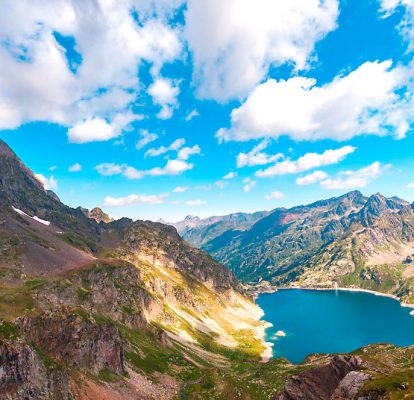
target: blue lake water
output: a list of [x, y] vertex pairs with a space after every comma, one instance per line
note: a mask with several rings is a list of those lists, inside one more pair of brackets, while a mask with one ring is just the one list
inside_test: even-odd
[[[266, 330], [267, 340], [274, 343], [273, 352], [273, 357], [285, 357], [293, 363], [300, 363], [308, 354], [321, 353], [335, 353], [348, 352], [372, 343], [391, 343], [396, 345], [405, 346], [414, 344], [414, 316], [410, 316], [411, 309], [403, 307], [394, 299], [363, 292], [335, 291], [324, 291], [292, 289], [293, 290], [281, 290], [274, 293], [259, 295], [257, 303], [265, 312], [263, 319], [272, 323], [273, 327]], [[286, 333], [286, 337], [275, 337], [275, 333], [280, 330]]]

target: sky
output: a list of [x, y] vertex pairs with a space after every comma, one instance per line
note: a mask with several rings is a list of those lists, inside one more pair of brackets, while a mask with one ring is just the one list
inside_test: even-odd
[[47, 189], [55, 191], [63, 202], [73, 207], [101, 207], [113, 217], [176, 221], [189, 214], [204, 217], [293, 206], [339, 195], [357, 189], [368, 195], [378, 192], [414, 201], [414, 2], [409, 0], [119, 0], [4, 0], [0, 6], [0, 136], [34, 172]]

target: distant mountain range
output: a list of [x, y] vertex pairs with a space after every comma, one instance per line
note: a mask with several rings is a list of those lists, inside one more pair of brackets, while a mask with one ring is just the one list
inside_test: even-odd
[[407, 302], [414, 302], [414, 205], [397, 197], [385, 198], [380, 193], [366, 198], [360, 191], [352, 191], [342, 196], [288, 209], [278, 208], [269, 212], [246, 214], [240, 213], [205, 219], [190, 217], [174, 225], [184, 239], [208, 252], [218, 261], [229, 267], [241, 281], [253, 284], [289, 285], [294, 284], [310, 287], [331, 287], [336, 283], [341, 286], [365, 288], [395, 294]]

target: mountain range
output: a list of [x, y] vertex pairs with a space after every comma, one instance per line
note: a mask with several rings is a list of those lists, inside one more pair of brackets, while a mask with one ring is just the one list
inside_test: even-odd
[[397, 295], [403, 302], [414, 303], [414, 205], [396, 197], [387, 198], [378, 193], [369, 197], [356, 190], [344, 195], [289, 209], [278, 208], [271, 211], [252, 214], [236, 214], [204, 220], [198, 220], [192, 217], [174, 225], [184, 239], [206, 251], [234, 272], [241, 281], [246, 283], [277, 286], [296, 285], [307, 287], [332, 287], [336, 285], [347, 287], [356, 287], [380, 291]]
[[[113, 220], [97, 207], [91, 211], [79, 207], [75, 209], [63, 204], [55, 193], [46, 190], [36, 177], [4, 142], [0, 141], [0, 400], [139, 399], [228, 399], [331, 400], [397, 398], [401, 394], [411, 396], [414, 385], [413, 347], [399, 348], [389, 345], [372, 345], [348, 355], [312, 355], [299, 365], [294, 365], [283, 359], [269, 359], [271, 349], [264, 339], [265, 322], [261, 318], [263, 314], [233, 272], [206, 253], [183, 240], [174, 227], [163, 223], [128, 219]], [[386, 199], [378, 195], [368, 199], [356, 191], [343, 197], [292, 209], [212, 218], [207, 221], [189, 217], [178, 230], [226, 264], [246, 282], [268, 281], [274, 284], [315, 280], [319, 285], [358, 274], [360, 281], [377, 279], [379, 275], [365, 271], [389, 271], [396, 259], [396, 268], [402, 281], [409, 283], [411, 226], [412, 205], [398, 199]], [[384, 253], [389, 256], [387, 267], [371, 262], [369, 269], [365, 260], [375, 260]], [[357, 266], [361, 269], [342, 274], [343, 269]]]

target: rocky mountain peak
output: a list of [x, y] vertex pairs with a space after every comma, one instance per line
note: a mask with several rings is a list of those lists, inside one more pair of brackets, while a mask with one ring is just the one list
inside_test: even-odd
[[188, 215], [187, 215], [184, 220], [186, 222], [191, 222], [189, 221], [193, 222], [200, 221], [200, 218], [198, 216]]
[[102, 222], [107, 223], [108, 223], [114, 220], [100, 208], [98, 207], [94, 207], [89, 213], [88, 217], [95, 220], [98, 223]]

